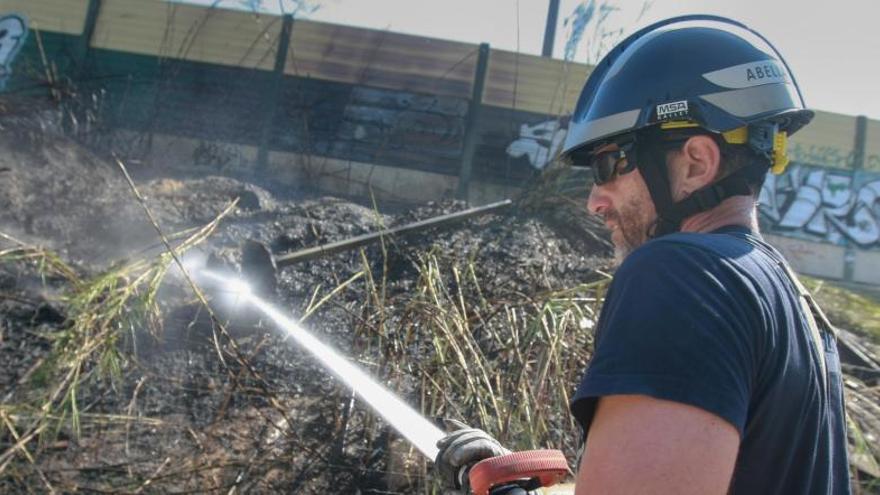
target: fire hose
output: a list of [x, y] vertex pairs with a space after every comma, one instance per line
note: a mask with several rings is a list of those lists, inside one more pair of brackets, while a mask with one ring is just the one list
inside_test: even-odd
[[[436, 462], [438, 454], [437, 442], [445, 436], [444, 432], [332, 348], [315, 337], [295, 321], [270, 304], [254, 294], [245, 282], [201, 268], [196, 274], [200, 279], [214, 282], [222, 292], [232, 293], [237, 302], [250, 304], [270, 319], [302, 348], [307, 351], [326, 369], [353, 391], [374, 411], [432, 462]], [[467, 475], [471, 491], [477, 495], [518, 495], [537, 488], [555, 485], [571, 474], [566, 460], [562, 452], [557, 450], [530, 450], [485, 459], [459, 470], [459, 480]]]

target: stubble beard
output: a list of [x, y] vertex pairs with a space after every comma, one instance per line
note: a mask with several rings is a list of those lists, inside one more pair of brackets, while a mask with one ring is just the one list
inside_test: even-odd
[[614, 223], [615, 227], [612, 232], [612, 242], [614, 245], [614, 257], [616, 265], [620, 265], [629, 254], [648, 240], [647, 232], [648, 228], [647, 222], [644, 221], [641, 214], [641, 207], [634, 201], [622, 205], [620, 209], [607, 212], [605, 216], [606, 220]]

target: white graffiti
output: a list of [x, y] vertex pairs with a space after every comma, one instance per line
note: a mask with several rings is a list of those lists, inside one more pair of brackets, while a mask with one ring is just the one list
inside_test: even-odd
[[26, 19], [22, 16], [17, 14], [8, 14], [0, 17], [0, 90], [5, 89], [6, 83], [12, 72], [11, 66], [20, 49], [24, 45], [28, 32]]
[[521, 124], [519, 138], [509, 144], [506, 150], [507, 154], [514, 158], [526, 156], [533, 167], [540, 170], [544, 168], [555, 154], [560, 150], [567, 131], [559, 120], [550, 120], [535, 125]]
[[851, 172], [816, 167], [796, 166], [781, 176], [769, 175], [761, 191], [759, 200], [761, 212], [773, 223], [773, 227], [783, 232], [799, 232], [837, 243], [847, 240], [864, 247], [880, 245], [880, 177], [870, 177], [857, 187]]

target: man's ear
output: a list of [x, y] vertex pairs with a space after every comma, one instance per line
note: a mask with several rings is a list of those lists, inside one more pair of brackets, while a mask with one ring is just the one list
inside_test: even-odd
[[676, 201], [683, 199], [695, 191], [700, 189], [716, 180], [718, 176], [720, 168], [721, 153], [718, 145], [710, 136], [698, 135], [688, 139], [673, 159], [676, 165], [671, 176], [673, 195]]

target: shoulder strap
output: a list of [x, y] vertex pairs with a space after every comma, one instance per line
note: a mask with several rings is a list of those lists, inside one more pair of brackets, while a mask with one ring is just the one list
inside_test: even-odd
[[812, 318], [817, 321], [824, 331], [832, 335], [836, 343], [843, 351], [849, 363], [861, 369], [870, 376], [880, 376], [880, 364], [866, 349], [853, 339], [852, 335], [845, 331], [841, 332], [833, 325], [819, 306], [817, 302], [801, 283], [784, 259], [773, 247], [762, 242], [762, 246], [766, 252], [780, 263], [788, 276], [797, 289], [801, 297], [808, 305]]
[[836, 330], [810, 293], [802, 283], [785, 259], [774, 247], [759, 239], [753, 239], [755, 245], [776, 262], [797, 292], [799, 303], [802, 311], [806, 317], [814, 347], [818, 354], [817, 359], [820, 368], [823, 393], [828, 394], [828, 381], [825, 343], [822, 332], [829, 334], [835, 338], [838, 334]]

